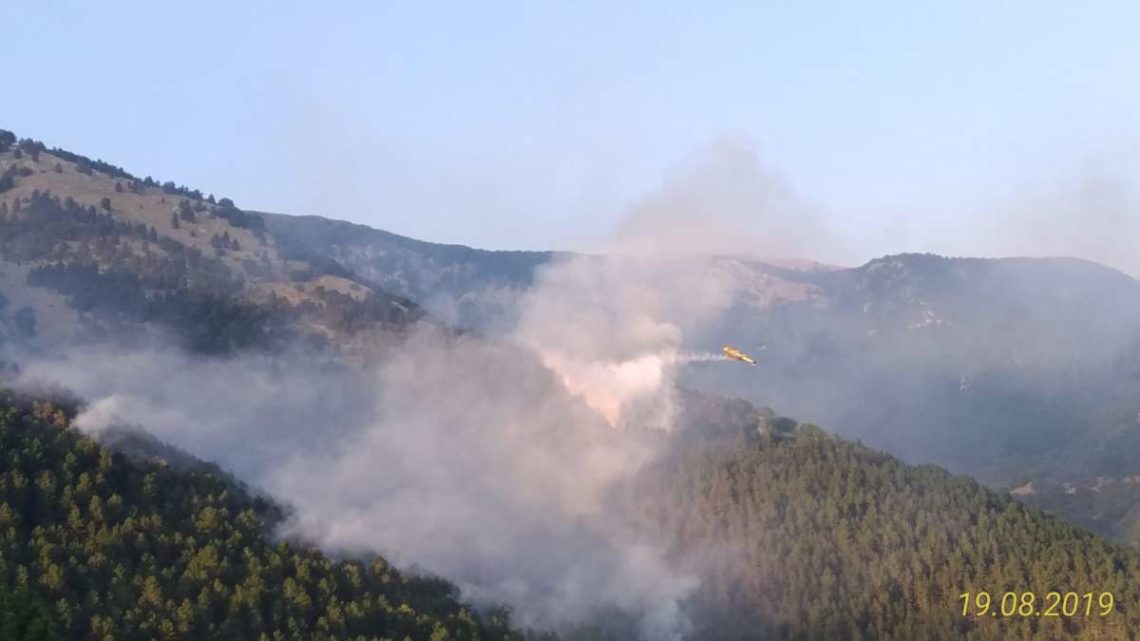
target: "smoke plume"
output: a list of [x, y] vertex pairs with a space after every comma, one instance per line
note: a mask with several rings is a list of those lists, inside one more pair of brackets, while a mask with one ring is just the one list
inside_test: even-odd
[[[693, 578], [669, 565], [655, 541], [636, 535], [624, 516], [607, 507], [607, 493], [654, 458], [673, 427], [677, 370], [683, 363], [720, 357], [690, 350], [685, 339], [723, 313], [734, 297], [735, 273], [706, 258], [744, 217], [776, 221], [792, 201], [780, 182], [763, 174], [749, 153], [734, 147], [714, 151], [637, 207], [617, 239], [596, 255], [568, 256], [545, 266], [511, 313], [517, 324], [498, 338], [455, 337], [426, 327], [411, 333], [399, 350], [363, 371], [315, 365], [306, 353], [199, 360], [171, 351], [70, 350], [65, 358], [36, 360], [25, 368], [25, 380], [62, 382], [90, 401], [76, 425], [96, 436], [111, 427], [135, 426], [198, 457], [212, 460], [287, 503], [294, 511], [282, 534], [310, 539], [329, 550], [344, 553], [379, 552], [399, 563], [456, 581], [468, 599], [510, 605], [524, 624], [548, 629], [614, 619], [627, 620], [643, 639], [679, 639], [689, 627], [681, 604], [696, 586]], [[681, 231], [698, 221], [710, 244], [695, 246]]]

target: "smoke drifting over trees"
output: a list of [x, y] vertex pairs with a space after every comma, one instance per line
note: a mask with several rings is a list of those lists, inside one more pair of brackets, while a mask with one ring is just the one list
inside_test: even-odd
[[656, 553], [652, 541], [638, 540], [602, 508], [606, 488], [641, 467], [662, 440], [651, 432], [616, 430], [562, 388], [560, 381], [527, 352], [515, 347], [425, 333], [411, 338], [399, 355], [362, 378], [343, 372], [313, 373], [300, 358], [286, 365], [242, 358], [225, 361], [192, 360], [172, 352], [75, 354], [58, 362], [41, 361], [26, 367], [24, 381], [55, 380], [93, 401], [76, 423], [91, 434], [116, 426], [140, 426], [161, 439], [236, 472], [243, 479], [288, 503], [295, 512], [283, 534], [298, 535], [340, 552], [379, 551], [404, 566], [416, 567], [454, 580], [472, 600], [510, 604], [525, 624], [550, 628], [585, 621], [615, 610], [637, 620], [649, 638], [668, 638], [685, 630], [678, 603], [691, 587], [691, 579], [673, 572]]
[[[140, 428], [196, 456], [213, 461], [291, 506], [293, 513], [280, 534], [307, 538], [336, 553], [377, 551], [402, 564], [454, 580], [471, 600], [510, 604], [523, 624], [556, 629], [602, 620], [651, 640], [680, 638], [691, 628], [684, 605], [699, 583], [693, 567], [675, 564], [649, 530], [633, 528], [623, 512], [612, 509], [611, 494], [659, 457], [678, 418], [677, 381], [682, 364], [705, 359], [699, 351], [728, 327], [762, 345], [762, 328], [739, 323], [757, 276], [729, 253], [760, 257], [815, 255], [813, 247], [840, 246], [822, 231], [819, 214], [747, 147], [732, 142], [717, 144], [640, 203], [597, 254], [557, 256], [539, 268], [529, 289], [505, 297], [510, 309], [492, 337], [457, 336], [428, 326], [413, 330], [385, 358], [359, 371], [317, 360], [303, 350], [265, 357], [193, 358], [173, 349], [123, 351], [107, 348], [70, 349], [66, 357], [33, 357], [24, 368], [22, 384], [60, 383], [90, 402], [75, 424], [93, 435], [121, 426]], [[867, 374], [839, 367], [829, 379], [791, 380], [792, 390], [781, 390], [785, 372], [769, 372], [764, 393], [782, 392], [789, 405], [800, 404], [807, 417], [848, 415], [863, 404], [851, 381]], [[872, 327], [846, 321], [870, 316], [852, 306], [849, 317], [816, 317], [817, 335], [796, 335], [771, 358], [797, 368], [821, 356], [819, 337], [864, 339]], [[877, 352], [883, 372], [924, 355], [901, 348]], [[813, 318], [817, 281], [795, 282], [806, 318]], [[885, 308], [925, 303], [887, 299]], [[883, 381], [915, 380], [909, 370]], [[866, 276], [872, 286], [892, 266]], [[800, 370], [806, 379], [823, 370]]]
[[[33, 360], [25, 370], [24, 381], [59, 381], [91, 402], [75, 423], [95, 435], [113, 426], [137, 426], [197, 456], [212, 460], [289, 504], [295, 511], [283, 533], [308, 538], [335, 552], [379, 551], [405, 566], [418, 567], [457, 582], [470, 599], [511, 604], [524, 624], [555, 628], [615, 617], [626, 620], [646, 639], [679, 638], [689, 627], [680, 604], [694, 588], [696, 579], [669, 566], [653, 540], [633, 534], [622, 515], [606, 510], [607, 492], [653, 459], [672, 427], [676, 368], [684, 358], [684, 336], [712, 320], [730, 301], [732, 280], [717, 271], [694, 270], [689, 258], [662, 251], [679, 239], [667, 237], [651, 242], [652, 252], [617, 250], [606, 256], [575, 256], [546, 265], [519, 304], [517, 327], [501, 340], [451, 336], [426, 328], [416, 331], [389, 358], [363, 373], [308, 364], [304, 355], [197, 360], [172, 351], [72, 351], [66, 358]], [[646, 216], [657, 210], [676, 223], [680, 210], [663, 206], [668, 195], [639, 211], [639, 240], [649, 240]]]

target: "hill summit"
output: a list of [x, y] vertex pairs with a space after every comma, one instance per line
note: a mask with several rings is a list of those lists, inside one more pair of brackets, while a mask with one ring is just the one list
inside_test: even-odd
[[375, 335], [400, 329], [424, 316], [418, 306], [329, 263], [319, 264], [286, 256], [266, 231], [263, 216], [240, 209], [232, 200], [148, 177], [141, 179], [118, 167], [0, 130], [0, 287], [5, 336], [47, 346], [158, 331], [172, 332], [192, 350], [210, 352], [276, 344], [291, 336], [353, 349], [369, 344], [360, 333]]

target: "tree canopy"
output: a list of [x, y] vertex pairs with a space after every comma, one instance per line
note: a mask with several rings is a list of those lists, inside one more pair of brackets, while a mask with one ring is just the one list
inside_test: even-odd
[[379, 558], [334, 560], [307, 546], [273, 539], [269, 534], [283, 514], [271, 501], [254, 495], [210, 466], [177, 470], [159, 460], [131, 461], [69, 428], [70, 411], [65, 404], [25, 399], [0, 391], [0, 638], [26, 641], [61, 638], [118, 641], [165, 639], [426, 639], [517, 639], [504, 612], [479, 613], [458, 601], [455, 587], [439, 579], [408, 576]]

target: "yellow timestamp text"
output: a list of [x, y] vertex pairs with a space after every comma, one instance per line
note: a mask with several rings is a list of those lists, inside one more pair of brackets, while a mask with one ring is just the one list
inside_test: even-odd
[[963, 616], [990, 617], [1082, 617], [1107, 616], [1114, 611], [1116, 604], [1113, 592], [1083, 592], [1069, 591], [1065, 592], [1051, 591], [1041, 595], [1031, 591], [1008, 591], [999, 593], [979, 592], [966, 592], [959, 595]]

